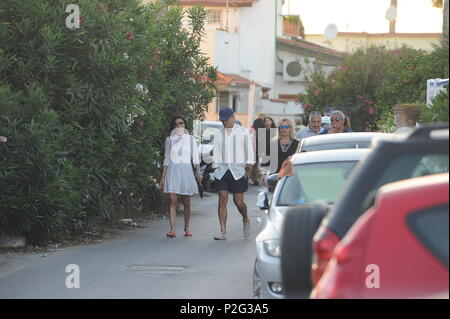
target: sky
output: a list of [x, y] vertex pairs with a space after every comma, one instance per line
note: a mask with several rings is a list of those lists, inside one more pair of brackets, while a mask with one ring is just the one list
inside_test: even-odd
[[[332, 23], [336, 24], [339, 32], [356, 32], [385, 33], [389, 32], [389, 23], [385, 16], [386, 11], [390, 6], [391, 0], [285, 0], [285, 4], [283, 7], [283, 14], [295, 14], [300, 15], [304, 26], [306, 34], [323, 34], [327, 25]], [[432, 7], [431, 0], [397, 0], [397, 10], [396, 33], [427, 33], [442, 32], [442, 9]]]

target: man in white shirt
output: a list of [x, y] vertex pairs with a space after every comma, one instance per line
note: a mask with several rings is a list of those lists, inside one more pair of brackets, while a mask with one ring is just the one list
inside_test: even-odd
[[295, 138], [299, 140], [300, 140], [307, 137], [314, 136], [318, 135], [324, 131], [324, 129], [321, 125], [322, 119], [320, 112], [315, 111], [310, 114], [309, 118], [309, 122], [308, 126], [303, 128], [296, 133]]
[[235, 120], [234, 111], [228, 107], [223, 107], [219, 113], [219, 120], [222, 121], [224, 127], [220, 130], [220, 134], [214, 138], [214, 153], [213, 160], [216, 167], [214, 174], [216, 180], [216, 184], [215, 188], [219, 195], [218, 211], [220, 227], [220, 232], [213, 237], [217, 240], [226, 240], [227, 205], [229, 192], [233, 193], [233, 201], [243, 218], [243, 227], [244, 237], [248, 238], [250, 234], [250, 224], [247, 212], [247, 207], [244, 201], [244, 193], [247, 189], [247, 178], [249, 169], [255, 162], [251, 138], [246, 129], [239, 125], [235, 124]]

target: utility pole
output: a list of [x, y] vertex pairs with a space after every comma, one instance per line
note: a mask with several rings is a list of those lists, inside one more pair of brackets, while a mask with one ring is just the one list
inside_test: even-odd
[[[391, 19], [389, 29], [389, 33], [395, 33], [396, 23], [396, 18], [392, 20]], [[397, 8], [397, 0], [391, 0], [391, 8], [395, 8], [395, 11]]]
[[228, 28], [229, 24], [229, 0], [226, 0], [226, 31], [229, 32]]

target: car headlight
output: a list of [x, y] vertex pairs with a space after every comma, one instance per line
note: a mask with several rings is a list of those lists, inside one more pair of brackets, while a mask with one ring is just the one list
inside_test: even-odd
[[279, 239], [271, 239], [273, 240], [268, 240], [264, 241], [264, 247], [267, 254], [274, 257], [281, 257], [281, 248], [280, 244], [281, 244]]

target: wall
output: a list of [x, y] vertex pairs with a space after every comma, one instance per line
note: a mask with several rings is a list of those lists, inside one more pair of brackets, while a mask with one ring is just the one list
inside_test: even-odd
[[400, 48], [404, 44], [416, 49], [422, 49], [430, 52], [433, 48], [432, 43], [438, 43], [441, 34], [412, 34], [406, 35], [402, 34], [388, 35], [366, 34], [361, 33], [359, 34], [355, 33], [350, 35], [340, 34], [330, 42], [326, 41], [325, 36], [314, 34], [306, 35], [305, 40], [343, 52], [352, 52], [359, 48], [366, 48], [372, 45], [380, 46], [384, 45], [389, 48], [393, 49]]
[[[276, 77], [276, 84], [274, 92], [277, 98], [281, 94], [306, 94], [307, 82], [303, 81], [296, 81], [288, 82], [283, 79], [283, 67], [284, 69], [283, 63], [277, 60]], [[279, 50], [279, 57], [283, 60], [290, 57], [307, 57], [302, 55], [297, 54], [297, 55], [287, 51]], [[324, 65], [326, 66], [320, 64], [316, 67], [320, 67], [321, 71], [326, 75], [332, 73], [330, 72], [336, 68], [334, 66]], [[309, 56], [307, 58], [314, 58]], [[316, 59], [317, 63], [320, 62]]]
[[240, 61], [240, 35], [220, 30], [215, 30], [215, 40], [214, 51], [215, 53], [213, 65], [217, 66], [219, 71], [226, 74], [241, 74]]
[[280, 0], [259, 0], [251, 7], [241, 8], [240, 27], [240, 54], [241, 58], [240, 65], [240, 75], [259, 83], [260, 85], [273, 88], [275, 84], [275, 42], [276, 34], [275, 15], [276, 3], [280, 6], [278, 12], [281, 13]]
[[279, 120], [286, 117], [294, 120], [300, 118], [301, 114], [303, 114], [303, 110], [300, 105], [292, 101], [287, 102], [285, 103], [281, 102], [277, 102], [269, 100], [262, 100], [262, 108], [257, 111], [257, 113], [262, 112], [274, 118], [274, 119], [277, 124]]

